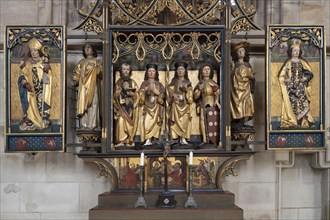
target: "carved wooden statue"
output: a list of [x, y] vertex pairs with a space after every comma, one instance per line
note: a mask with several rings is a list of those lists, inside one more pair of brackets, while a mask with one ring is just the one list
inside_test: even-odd
[[252, 68], [249, 62], [249, 56], [248, 51], [249, 43], [245, 42], [240, 42], [232, 47], [232, 57], [234, 64], [233, 68], [231, 72], [231, 79], [232, 83], [231, 88], [231, 95], [230, 104], [232, 120], [232, 128], [235, 130], [242, 130], [251, 129], [254, 127], [244, 124], [253, 118], [254, 114], [254, 102], [251, 90], [252, 90], [251, 84], [254, 86], [255, 79]]
[[96, 58], [97, 54], [96, 50], [93, 45], [87, 43], [83, 47], [83, 53], [84, 59], [80, 60], [80, 61], [74, 70], [71, 83], [72, 86], [78, 86], [77, 114], [80, 122], [79, 130], [94, 131], [99, 131], [101, 127], [100, 118], [100, 112], [99, 108], [100, 102], [100, 81], [102, 78], [102, 64], [100, 60]]
[[219, 86], [213, 79], [214, 72], [212, 67], [208, 64], [204, 64], [206, 65], [201, 66], [198, 74], [199, 82], [194, 89], [194, 99], [196, 102], [197, 112], [200, 116], [200, 127], [202, 135], [202, 141], [201, 145], [212, 144], [218, 145], [220, 136], [219, 131], [219, 126], [220, 120], [219, 114], [221, 106], [220, 103], [220, 90]]
[[190, 81], [188, 77], [187, 63], [183, 62], [175, 63], [175, 75], [170, 83], [167, 87], [167, 98], [169, 106], [169, 123], [170, 135], [173, 140], [178, 139], [179, 144], [184, 145], [188, 145], [187, 139], [188, 140], [190, 139], [191, 129], [191, 122], [192, 118], [191, 113], [191, 105], [193, 101], [193, 95], [192, 86]]
[[19, 92], [22, 108], [24, 115], [22, 123], [18, 128], [23, 131], [32, 130], [40, 130], [49, 127], [51, 123], [49, 119], [50, 115], [51, 102], [52, 90], [52, 76], [53, 74], [50, 68], [48, 61], [48, 56], [45, 52], [44, 48], [38, 39], [33, 38], [28, 42], [29, 50], [30, 50], [29, 57], [26, 61], [22, 61], [20, 64], [20, 75], [18, 79], [18, 84]]
[[145, 146], [149, 145], [153, 145], [155, 140], [159, 140], [164, 117], [163, 116], [164, 112], [163, 111], [164, 107], [165, 89], [163, 85], [159, 81], [158, 65], [153, 64], [148, 64], [146, 67], [145, 77], [143, 82], [140, 88], [140, 104], [142, 107], [142, 115], [143, 115], [141, 127], [141, 142], [144, 142]]
[[293, 39], [289, 42], [288, 55], [288, 59], [282, 66], [278, 76], [279, 81], [283, 100], [282, 105], [281, 122], [280, 127], [284, 129], [291, 128], [315, 128], [314, 120], [310, 112], [311, 94], [311, 81], [314, 75], [311, 71], [311, 68], [307, 61], [302, 58], [301, 41], [297, 39]]
[[113, 103], [115, 115], [115, 142], [117, 146], [124, 145], [130, 146], [134, 144], [134, 140], [135, 136], [138, 126], [138, 115], [139, 93], [137, 83], [131, 78], [132, 70], [129, 64], [125, 63], [121, 65], [120, 72], [120, 79], [116, 82], [114, 94], [113, 99]]

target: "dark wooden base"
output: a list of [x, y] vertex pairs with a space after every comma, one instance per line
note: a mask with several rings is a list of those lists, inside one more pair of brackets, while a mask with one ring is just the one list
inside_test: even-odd
[[158, 198], [161, 193], [146, 193], [144, 197], [148, 207], [146, 208], [134, 208], [135, 203], [138, 199], [139, 193], [119, 193], [113, 192], [109, 193], [104, 193], [99, 196], [99, 203], [97, 207], [93, 208], [89, 211], [89, 220], [126, 220], [130, 219], [139, 220], [166, 220], [170, 219], [181, 220], [219, 220], [223, 219], [228, 220], [243, 220], [243, 210], [235, 205], [234, 202], [235, 198], [233, 193], [227, 192], [193, 192], [193, 196], [197, 204], [197, 208], [184, 208], [185, 203], [189, 195], [188, 193], [180, 192], [172, 192], [175, 196], [176, 204], [176, 208], [157, 208], [156, 205]]

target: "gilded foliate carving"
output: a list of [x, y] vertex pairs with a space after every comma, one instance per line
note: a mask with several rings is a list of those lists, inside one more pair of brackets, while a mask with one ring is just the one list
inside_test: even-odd
[[77, 133], [77, 135], [80, 141], [85, 142], [96, 142], [100, 141], [101, 137], [101, 133], [93, 132], [95, 133]]
[[103, 29], [101, 16], [103, 13], [103, 1], [101, 0], [96, 0], [98, 1], [94, 3], [92, 2], [88, 4], [87, 8], [83, 7], [78, 10], [77, 11], [77, 12], [83, 21], [78, 26], [73, 29], [75, 30], [81, 29], [87, 32], [94, 32], [98, 34], [102, 34], [103, 33]]
[[156, 51], [160, 51], [161, 55], [165, 60], [169, 60], [178, 52], [184, 51], [191, 55], [193, 60], [198, 60], [202, 53], [213, 56], [220, 63], [222, 59], [221, 52], [221, 41], [222, 41], [220, 32], [206, 33], [196, 32], [184, 33], [186, 34], [171, 32], [166, 32], [154, 35], [154, 34], [142, 32], [128, 34], [120, 32], [115, 32], [113, 35], [113, 63], [116, 63], [119, 57], [129, 54], [135, 54], [136, 58], [140, 61], [144, 60], [145, 56], [149, 53]]
[[111, 2], [114, 7], [110, 9], [114, 12], [113, 16], [115, 19], [113, 24], [124, 25], [131, 25], [135, 24], [142, 25], [187, 25], [192, 24], [207, 25], [219, 23], [220, 17], [216, 14], [222, 14], [224, 7], [224, 1], [210, 0], [199, 1], [185, 0], [151, 0], [143, 1], [139, 0], [135, 1], [125, 0], [115, 0]]
[[287, 42], [291, 39], [299, 39], [302, 41], [309, 41], [316, 46], [320, 48], [322, 48], [323, 43], [322, 40], [322, 32], [323, 32], [322, 28], [316, 27], [294, 27], [296, 28], [282, 26], [284, 27], [276, 28], [271, 28], [270, 31], [270, 48], [271, 48], [283, 42]]
[[248, 19], [242, 18], [238, 20], [234, 23], [234, 24], [232, 28], [232, 34], [237, 34], [239, 32], [247, 32], [252, 29], [253, 29], [252, 25], [246, 20]]
[[232, 6], [232, 13], [231, 13], [234, 19], [233, 18], [232, 24], [232, 28], [231, 32], [232, 34], [236, 34], [239, 32], [247, 32], [251, 30], [261, 30], [261, 28], [256, 25], [253, 21], [254, 16], [256, 15], [257, 11], [253, 5], [251, 4], [247, 7], [245, 0], [234, 0], [234, 4]]
[[8, 47], [11, 48], [20, 43], [25, 43], [34, 38], [36, 38], [40, 41], [45, 43], [50, 41], [54, 43], [54, 45], [58, 47], [58, 48], [62, 48], [62, 28], [56, 28], [58, 27], [50, 28], [44, 28], [40, 27], [40, 28], [29, 29], [21, 28], [16, 28], [8, 29]]

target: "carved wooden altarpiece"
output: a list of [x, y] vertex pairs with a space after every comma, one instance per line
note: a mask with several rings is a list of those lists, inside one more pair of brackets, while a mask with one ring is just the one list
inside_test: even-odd
[[[89, 153], [88, 148], [77, 155], [87, 162], [97, 164], [101, 170], [99, 176], [106, 176], [112, 179], [112, 191], [138, 191], [141, 186], [138, 175], [140, 153], [144, 152], [146, 159], [145, 163], [143, 189], [148, 192], [157, 191], [162, 191], [164, 186], [164, 158], [167, 162], [168, 185], [171, 191], [188, 191], [189, 167], [187, 158], [190, 151], [194, 152], [192, 179], [193, 190], [210, 191], [223, 191], [222, 178], [228, 175], [237, 175], [233, 168], [239, 160], [247, 160], [256, 153], [252, 151], [232, 151], [229, 107], [229, 85], [230, 81], [226, 69], [230, 68], [230, 38], [239, 32], [260, 29], [252, 20], [256, 13], [254, 6], [246, 1], [212, 1], [169, 0], [129, 1], [124, 0], [104, 1], [98, 0], [79, 9], [78, 13], [83, 21], [74, 29], [95, 33], [102, 37], [104, 70], [103, 89], [104, 93], [102, 115], [102, 139], [98, 153]], [[174, 76], [174, 62], [185, 61], [188, 65], [188, 73], [194, 88], [198, 82], [198, 70], [201, 65], [207, 63], [215, 70], [214, 79], [220, 89], [220, 97], [221, 107], [218, 119], [212, 122], [220, 125], [218, 143], [200, 147], [201, 135], [199, 127], [199, 117], [195, 112], [195, 104], [193, 104], [192, 131], [189, 146], [173, 146], [167, 122], [167, 116], [168, 103], [166, 103], [163, 123], [160, 137], [156, 145], [145, 147], [140, 140], [139, 128], [137, 130], [133, 146], [116, 146], [113, 101], [114, 85], [120, 76], [118, 70], [121, 64], [128, 63], [132, 69], [132, 77], [140, 87], [143, 80], [146, 65], [150, 63], [158, 64], [159, 78], [160, 82], [166, 87]], [[163, 157], [164, 146], [172, 146], [167, 157]]]

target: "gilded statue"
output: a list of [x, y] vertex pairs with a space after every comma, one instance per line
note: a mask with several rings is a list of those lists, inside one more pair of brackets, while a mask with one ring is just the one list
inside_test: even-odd
[[164, 86], [159, 82], [159, 78], [158, 67], [156, 64], [147, 64], [146, 69], [144, 80], [141, 85], [139, 90], [140, 98], [140, 104], [142, 107], [142, 113], [141, 136], [141, 142], [144, 142], [144, 146], [153, 145], [157, 139], [158, 141], [161, 134], [161, 130], [164, 118], [165, 90]]
[[95, 48], [92, 44], [87, 43], [83, 47], [82, 51], [83, 53], [84, 59], [80, 60], [78, 64], [74, 69], [71, 84], [73, 86], [78, 86], [77, 111], [77, 116], [79, 119], [79, 130], [94, 131], [99, 131], [101, 127], [100, 116], [100, 101], [101, 97], [100, 93], [101, 89], [100, 86], [100, 82], [102, 78], [102, 65], [101, 61], [97, 57], [97, 52]]
[[310, 111], [311, 97], [311, 81], [313, 78], [313, 74], [310, 66], [307, 61], [302, 58], [301, 39], [291, 39], [288, 44], [288, 60], [284, 63], [279, 72], [278, 77], [279, 82], [283, 101], [282, 102], [282, 108], [281, 117], [280, 128], [284, 129], [293, 128], [315, 128], [315, 123]]
[[255, 78], [252, 67], [249, 62], [249, 56], [248, 51], [249, 43], [245, 42], [240, 42], [232, 47], [232, 57], [234, 64], [231, 73], [231, 86], [230, 95], [231, 93], [230, 105], [232, 121], [232, 128], [240, 130], [241, 129], [251, 129], [254, 127], [244, 124], [253, 118], [254, 114], [254, 102], [251, 90], [254, 86]]
[[211, 65], [205, 64], [200, 67], [198, 75], [199, 83], [194, 87], [193, 97], [196, 103], [197, 111], [199, 115], [200, 121], [200, 128], [202, 136], [202, 141], [201, 145], [211, 144], [218, 145], [220, 138], [219, 127], [220, 117], [219, 115], [221, 107], [220, 100], [220, 88], [218, 84], [213, 80], [214, 71]]
[[191, 83], [188, 77], [188, 73], [187, 68], [188, 64], [184, 62], [176, 62], [175, 65], [175, 75], [170, 83], [167, 87], [167, 99], [169, 106], [169, 129], [172, 140], [178, 140], [179, 144], [184, 145], [188, 145], [190, 144], [186, 141], [190, 139], [191, 129], [191, 123], [192, 119], [191, 112], [191, 105], [193, 102], [193, 92]]
[[139, 98], [139, 90], [136, 82], [131, 78], [132, 72], [131, 66], [125, 63], [120, 66], [120, 77], [117, 81], [115, 85], [115, 89], [113, 99], [113, 103], [115, 115], [115, 144], [118, 146], [125, 145], [132, 146], [134, 142], [135, 135], [138, 127], [138, 112]]
[[50, 119], [50, 114], [52, 91], [52, 82], [53, 74], [48, 62], [49, 58], [45, 52], [45, 48], [38, 39], [34, 38], [28, 41], [29, 52], [29, 59], [20, 62], [20, 74], [18, 80], [19, 95], [24, 116], [23, 115], [22, 123], [19, 127], [20, 131], [40, 130], [48, 128], [51, 123]]

